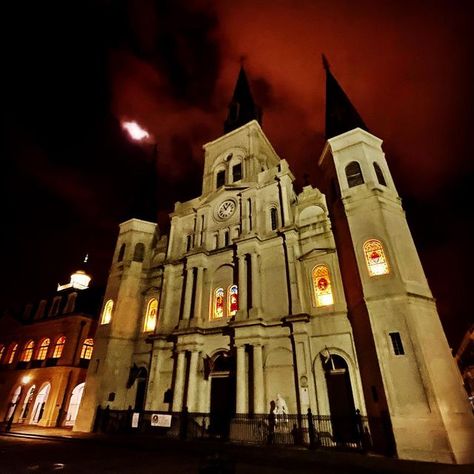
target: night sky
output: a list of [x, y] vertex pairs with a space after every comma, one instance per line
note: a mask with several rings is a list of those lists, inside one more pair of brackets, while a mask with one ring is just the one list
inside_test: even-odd
[[[166, 232], [167, 216], [176, 200], [184, 201], [200, 194], [203, 159], [201, 145], [220, 136], [242, 56], [257, 103], [263, 108], [263, 128], [279, 155], [290, 163], [300, 189], [306, 172], [312, 184], [318, 185], [317, 160], [323, 148], [325, 84], [321, 56], [325, 52], [334, 74], [373, 133], [384, 140], [384, 148], [451, 345], [455, 347], [473, 319], [470, 300], [473, 268], [470, 196], [474, 176], [471, 146], [474, 75], [472, 30], [473, 2], [456, 1], [316, 1], [265, 0], [153, 1], [16, 1], [1, 7], [2, 55], [2, 153], [1, 194], [3, 263], [0, 308], [32, 301], [54, 290], [58, 282], [65, 283], [88, 252], [94, 283], [104, 285], [114, 248], [118, 223], [133, 216], [153, 220], [157, 212], [160, 225]], [[132, 144], [119, 126], [122, 119], [135, 119], [151, 132], [158, 148], [158, 173], [154, 172], [152, 144]]]

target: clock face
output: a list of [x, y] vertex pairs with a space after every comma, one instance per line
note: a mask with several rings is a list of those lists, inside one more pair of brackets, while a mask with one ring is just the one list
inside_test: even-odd
[[233, 215], [234, 212], [236, 207], [235, 202], [231, 200], [226, 200], [220, 204], [217, 210], [217, 214], [219, 218], [224, 219], [226, 219]]

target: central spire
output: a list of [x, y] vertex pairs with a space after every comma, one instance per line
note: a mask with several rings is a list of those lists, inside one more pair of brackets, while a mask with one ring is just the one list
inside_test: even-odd
[[224, 132], [227, 133], [253, 120], [257, 120], [261, 125], [262, 119], [262, 113], [260, 109], [254, 102], [247, 77], [243, 66], [242, 64], [231, 101], [229, 105], [229, 110], [228, 115], [224, 123]]

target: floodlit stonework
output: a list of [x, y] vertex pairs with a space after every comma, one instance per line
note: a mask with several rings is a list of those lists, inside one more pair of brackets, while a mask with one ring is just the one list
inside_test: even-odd
[[[97, 406], [163, 412], [202, 412], [215, 414], [268, 414], [273, 402], [291, 414], [305, 414], [310, 407], [312, 414], [351, 417], [357, 410], [368, 417], [374, 443], [383, 452], [391, 442], [400, 458], [456, 463], [474, 462], [474, 419], [462, 386], [461, 376], [451, 355], [379, 138], [356, 125], [329, 137], [318, 164], [328, 186], [323, 192], [308, 185], [297, 193], [289, 164], [278, 156], [261, 128], [256, 107], [241, 90], [248, 86], [241, 70], [223, 136], [205, 145], [202, 196], [174, 206], [169, 236], [162, 235], [156, 224], [133, 219], [121, 224], [104, 300], [107, 312], [97, 330], [94, 354], [88, 370], [87, 383], [75, 430], [91, 431]], [[156, 324], [150, 311], [158, 301]]]

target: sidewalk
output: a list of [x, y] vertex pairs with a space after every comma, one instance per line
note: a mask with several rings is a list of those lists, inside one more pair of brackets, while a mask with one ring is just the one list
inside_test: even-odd
[[295, 469], [311, 468], [317, 470], [317, 466], [332, 467], [339, 470], [343, 469], [348, 472], [355, 469], [370, 473], [454, 474], [474, 474], [474, 465], [457, 466], [442, 464], [400, 460], [376, 455], [367, 455], [359, 453], [320, 449], [312, 451], [306, 448], [297, 446], [262, 446], [238, 444], [211, 440], [200, 440], [184, 441], [135, 433], [116, 435], [111, 435], [92, 433], [79, 433], [67, 428], [49, 428], [26, 425], [14, 425], [9, 433], [0, 432], [0, 435], [12, 437], [31, 437], [49, 440], [105, 444], [127, 449], [153, 451], [159, 456], [160, 452], [173, 451], [178, 453], [184, 451], [201, 457], [218, 453], [233, 459], [238, 465], [240, 461], [257, 466], [277, 465]]

